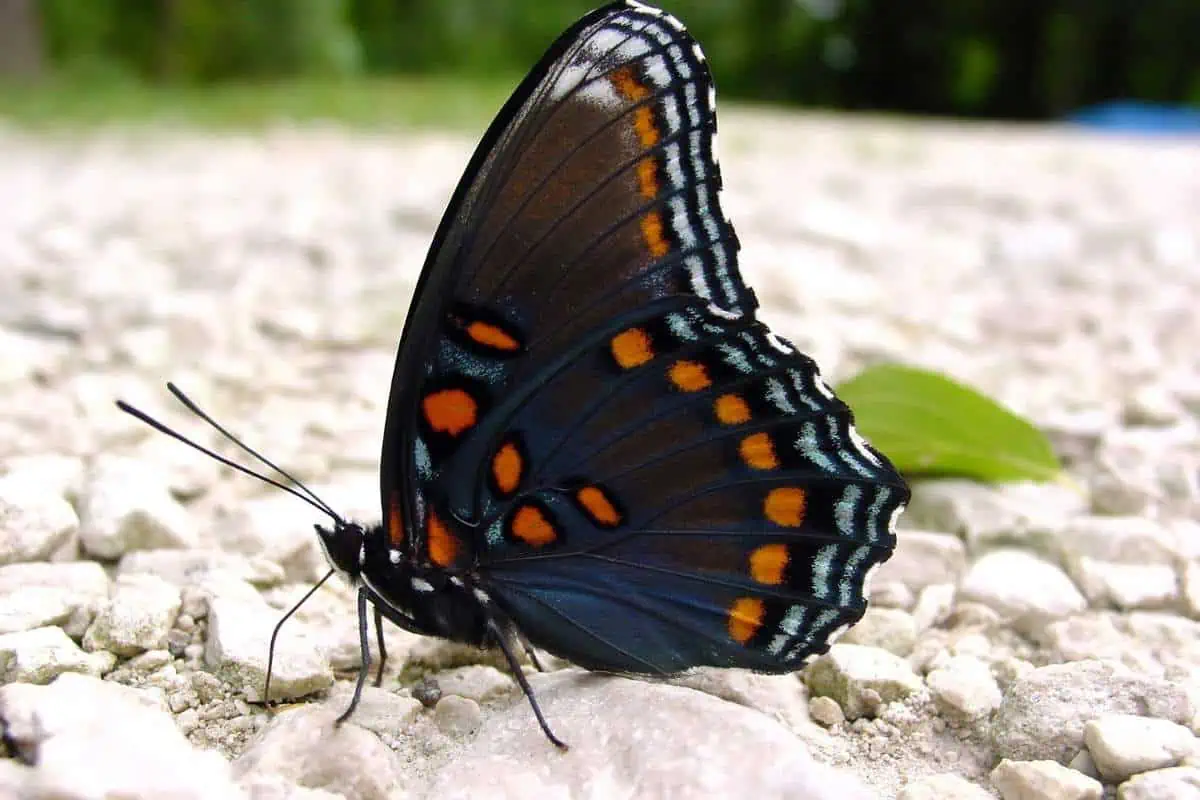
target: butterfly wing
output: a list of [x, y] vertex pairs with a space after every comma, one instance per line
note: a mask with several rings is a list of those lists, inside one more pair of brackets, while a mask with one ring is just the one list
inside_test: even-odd
[[484, 137], [439, 228], [401, 342], [389, 406], [382, 470], [385, 522], [394, 546], [439, 567], [472, 570], [479, 584], [533, 642], [588, 667], [639, 672], [671, 672], [701, 664], [790, 670], [863, 612], [864, 576], [893, 549], [892, 523], [909, 494], [890, 464], [854, 434], [850, 412], [823, 384], [813, 363], [754, 319], [756, 300], [737, 272], [737, 241], [719, 206], [712, 82], [699, 48], [674, 18], [631, 1], [596, 10], [567, 31], [527, 77]]

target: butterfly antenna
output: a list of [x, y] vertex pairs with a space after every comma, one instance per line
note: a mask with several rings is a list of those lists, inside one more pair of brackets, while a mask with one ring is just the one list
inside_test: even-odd
[[342, 522], [342, 518], [331, 508], [295, 477], [258, 453], [217, 423], [177, 388], [168, 382], [168, 389], [191, 411], [213, 427], [228, 439], [264, 464], [277, 472], [301, 490], [235, 462], [189, 438], [122, 400], [115, 401], [118, 408], [158, 431], [169, 436], [223, 464], [284, 491], [302, 500], [338, 522]]

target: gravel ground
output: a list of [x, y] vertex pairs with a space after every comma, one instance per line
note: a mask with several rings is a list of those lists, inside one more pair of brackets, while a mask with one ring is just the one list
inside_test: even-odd
[[[391, 631], [385, 688], [368, 692], [352, 724], [333, 732], [358, 660], [350, 591], [323, 588], [283, 629], [273, 685], [290, 704], [269, 713], [259, 704], [269, 628], [323, 568], [308, 507], [193, 454], [114, 410], [120, 396], [211, 443], [216, 440], [172, 404], [161, 383], [169, 378], [347, 514], [378, 517], [376, 463], [394, 347], [428, 240], [473, 143], [465, 137], [280, 129], [261, 135], [119, 132], [41, 139], [0, 129], [0, 613], [1, 796], [75, 798], [655, 797], [1170, 798], [1200, 798], [1200, 348], [1200, 143], [1105, 138], [1066, 129], [964, 126], [735, 111], [721, 118], [726, 210], [742, 238], [744, 271], [764, 303], [763, 316], [815, 357], [834, 381], [882, 358], [918, 363], [970, 382], [1033, 419], [1052, 436], [1077, 485], [986, 487], [952, 480], [918, 484], [896, 555], [875, 582], [866, 619], [799, 678], [706, 670], [666, 684], [590, 675], [564, 665], [532, 680], [555, 727], [574, 747], [565, 757], [548, 745], [494, 656]], [[411, 691], [430, 676], [442, 691], [422, 705]]]

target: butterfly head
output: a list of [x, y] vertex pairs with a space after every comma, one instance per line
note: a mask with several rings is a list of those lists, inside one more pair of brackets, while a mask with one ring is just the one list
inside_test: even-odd
[[343, 579], [352, 584], [356, 583], [363, 567], [367, 530], [358, 523], [337, 518], [331, 528], [319, 524], [314, 525], [320, 544], [331, 567], [336, 570]]

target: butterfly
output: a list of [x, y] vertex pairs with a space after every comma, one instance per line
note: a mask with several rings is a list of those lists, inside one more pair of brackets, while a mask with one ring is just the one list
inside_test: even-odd
[[410, 632], [501, 649], [547, 737], [560, 747], [519, 664], [516, 650], [540, 648], [590, 670], [669, 676], [697, 666], [736, 667], [771, 673], [794, 672], [864, 614], [869, 573], [891, 554], [909, 488], [887, 459], [856, 434], [850, 409], [825, 385], [814, 362], [756, 318], [757, 300], [738, 270], [738, 240], [720, 208], [713, 81], [699, 46], [672, 15], [630, 0], [593, 10], [563, 33], [521, 83], [483, 136], [439, 224], [411, 303], [392, 375], [380, 466], [382, 523], [371, 527], [343, 519], [322, 503], [334, 524], [315, 528], [332, 568], [355, 586], [363, 660], [350, 715], [369, 670], [368, 614], [372, 612], [383, 660], [382, 617]]

